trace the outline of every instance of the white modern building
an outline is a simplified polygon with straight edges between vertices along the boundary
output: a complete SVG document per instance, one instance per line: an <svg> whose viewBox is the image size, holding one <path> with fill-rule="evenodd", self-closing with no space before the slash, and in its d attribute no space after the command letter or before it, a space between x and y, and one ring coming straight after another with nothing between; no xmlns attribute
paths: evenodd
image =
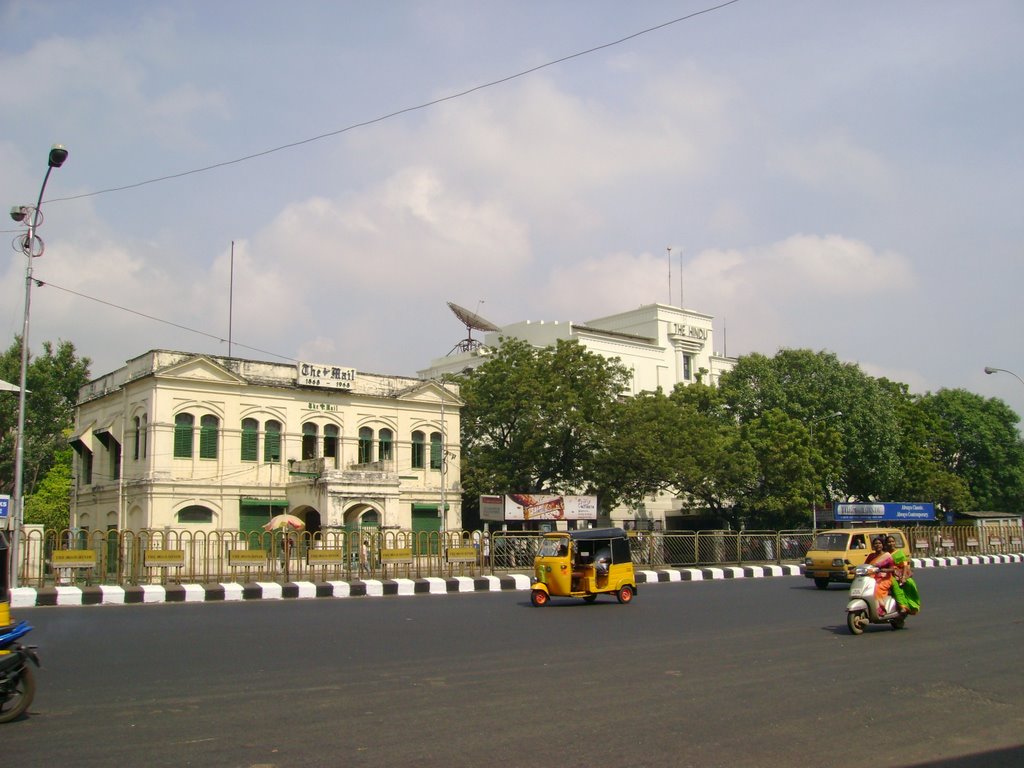
<svg viewBox="0 0 1024 768"><path fill-rule="evenodd" d="M698 382L717 386L720 375L734 367L736 359L726 356L723 341L721 351L715 351L713 316L663 304L648 304L632 310L581 322L551 321L522 321L500 327L460 307L449 305L466 326L468 337L447 356L433 360L430 367L418 373L424 379L436 378L444 374L457 373L483 365L502 337L522 339L539 348L553 346L559 340L576 340L588 350L610 359L617 358L631 372L629 395L660 389L669 394L677 384L689 385ZM669 494L649 497L640 507L618 507L601 523L632 527L668 529L686 529L692 522L691 512L683 509L680 501ZM482 341L473 339L473 329L484 333Z"/></svg>
<svg viewBox="0 0 1024 768"><path fill-rule="evenodd" d="M661 389L668 393L679 383L688 384L700 381L714 386L722 372L731 370L736 360L714 350L713 316L662 304L649 304L632 310L581 322L563 321L522 321L499 327L485 321L473 324L477 317L463 318L471 335L472 328L488 328L481 342L473 342L472 337L447 356L433 360L428 368L419 372L421 378L428 379L477 367L485 362L491 348L497 346L501 337L522 339L539 348L555 345L559 339L576 340L590 351L608 358L616 358L631 371L630 394Z"/></svg>
<svg viewBox="0 0 1024 768"><path fill-rule="evenodd" d="M304 519L308 532L375 526L420 531L461 529L459 428L461 402L456 385L403 377L370 374L335 365L276 363L155 349L128 361L125 366L87 384L80 390L72 445L76 453L71 526L86 530L258 530L273 514L288 512Z"/></svg>

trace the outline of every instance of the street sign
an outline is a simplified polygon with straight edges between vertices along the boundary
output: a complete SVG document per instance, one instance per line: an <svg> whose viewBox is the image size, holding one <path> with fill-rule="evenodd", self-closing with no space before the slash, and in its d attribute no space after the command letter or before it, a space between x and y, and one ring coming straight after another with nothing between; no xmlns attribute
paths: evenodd
<svg viewBox="0 0 1024 768"><path fill-rule="evenodd" d="M11 498L9 495L0 495L0 523L5 523L9 519L9 515Z"/></svg>
<svg viewBox="0 0 1024 768"><path fill-rule="evenodd" d="M835 505L835 521L895 521L900 522L923 521L931 521L935 520L934 504L930 503L900 502L888 503L839 503Z"/></svg>

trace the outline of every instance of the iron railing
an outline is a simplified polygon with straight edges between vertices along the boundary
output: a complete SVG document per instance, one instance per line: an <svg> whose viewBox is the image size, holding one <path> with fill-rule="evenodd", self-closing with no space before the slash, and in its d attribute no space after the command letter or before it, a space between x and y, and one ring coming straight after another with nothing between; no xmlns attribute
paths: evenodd
<svg viewBox="0 0 1024 768"><path fill-rule="evenodd" d="M357 531L285 532L199 531L160 529L133 531L46 531L29 525L21 530L19 545L19 583L29 587L69 584L106 584L123 586L160 583L319 582L375 579L474 576L531 570L540 534L525 532L414 531L365 528ZM700 531L630 532L634 566L646 569L681 567L801 563L814 538L810 530L772 531ZM904 528L914 557L1021 553L1022 528L1019 519L977 526L925 526Z"/></svg>

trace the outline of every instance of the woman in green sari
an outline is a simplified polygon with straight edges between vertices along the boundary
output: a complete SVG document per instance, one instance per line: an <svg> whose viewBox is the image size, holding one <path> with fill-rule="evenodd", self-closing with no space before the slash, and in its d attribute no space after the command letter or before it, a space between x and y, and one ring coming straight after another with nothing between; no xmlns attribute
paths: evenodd
<svg viewBox="0 0 1024 768"><path fill-rule="evenodd" d="M922 606L917 586L911 574L911 561L904 551L896 548L895 538L889 537L886 542L886 550L891 554L894 564L893 577L891 587L891 593L902 613L917 614Z"/></svg>

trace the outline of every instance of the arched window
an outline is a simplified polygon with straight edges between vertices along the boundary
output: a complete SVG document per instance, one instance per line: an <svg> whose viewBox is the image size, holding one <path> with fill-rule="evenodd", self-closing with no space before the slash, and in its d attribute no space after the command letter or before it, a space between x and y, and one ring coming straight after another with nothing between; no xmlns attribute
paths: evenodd
<svg viewBox="0 0 1024 768"><path fill-rule="evenodd" d="M213 512L209 508L198 505L193 505L184 508L179 511L177 515L179 523L213 523Z"/></svg>
<svg viewBox="0 0 1024 768"><path fill-rule="evenodd" d="M307 422L302 425L302 439L301 458L304 460L317 458L318 426L312 422Z"/></svg>
<svg viewBox="0 0 1024 768"><path fill-rule="evenodd" d="M146 460L148 453L148 416L144 414L142 417L142 422L141 426L142 430L142 458Z"/></svg>
<svg viewBox="0 0 1024 768"><path fill-rule="evenodd" d="M133 419L134 429L133 460L138 461L140 457L141 447L141 420L138 416Z"/></svg>
<svg viewBox="0 0 1024 768"><path fill-rule="evenodd" d="M363 427L359 429L358 448L358 463L362 464L373 462L373 430L368 427Z"/></svg>
<svg viewBox="0 0 1024 768"><path fill-rule="evenodd" d="M415 469L421 469L425 467L425 436L423 432L419 431L413 431L411 438L411 466Z"/></svg>
<svg viewBox="0 0 1024 768"><path fill-rule="evenodd" d="M264 461L268 463L275 463L281 461L281 423L275 420L270 420L265 423L264 427L265 431L264 444Z"/></svg>
<svg viewBox="0 0 1024 768"><path fill-rule="evenodd" d="M430 469L441 469L443 457L442 458L443 449L441 432L433 432L430 436Z"/></svg>
<svg viewBox="0 0 1024 768"><path fill-rule="evenodd" d="M378 461L390 461L393 456L393 432L389 429L385 428L378 431Z"/></svg>
<svg viewBox="0 0 1024 768"><path fill-rule="evenodd" d="M327 425L324 427L323 450L323 457L329 461L326 463L332 463L334 468L339 468L340 457L339 444L339 428L335 425Z"/></svg>
<svg viewBox="0 0 1024 768"><path fill-rule="evenodd" d="M219 435L219 420L216 416L207 414L201 417L200 424L199 455L201 459L216 459L218 455Z"/></svg>
<svg viewBox="0 0 1024 768"><path fill-rule="evenodd" d="M174 439L174 447L173 454L175 458L192 458L193 454L193 442L194 424L195 420L193 415L189 413L178 413L175 418Z"/></svg>
<svg viewBox="0 0 1024 768"><path fill-rule="evenodd" d="M258 460L258 436L259 424L257 420L252 418L247 418L242 420L241 429L241 446L240 457L242 461L252 461L254 462Z"/></svg>

